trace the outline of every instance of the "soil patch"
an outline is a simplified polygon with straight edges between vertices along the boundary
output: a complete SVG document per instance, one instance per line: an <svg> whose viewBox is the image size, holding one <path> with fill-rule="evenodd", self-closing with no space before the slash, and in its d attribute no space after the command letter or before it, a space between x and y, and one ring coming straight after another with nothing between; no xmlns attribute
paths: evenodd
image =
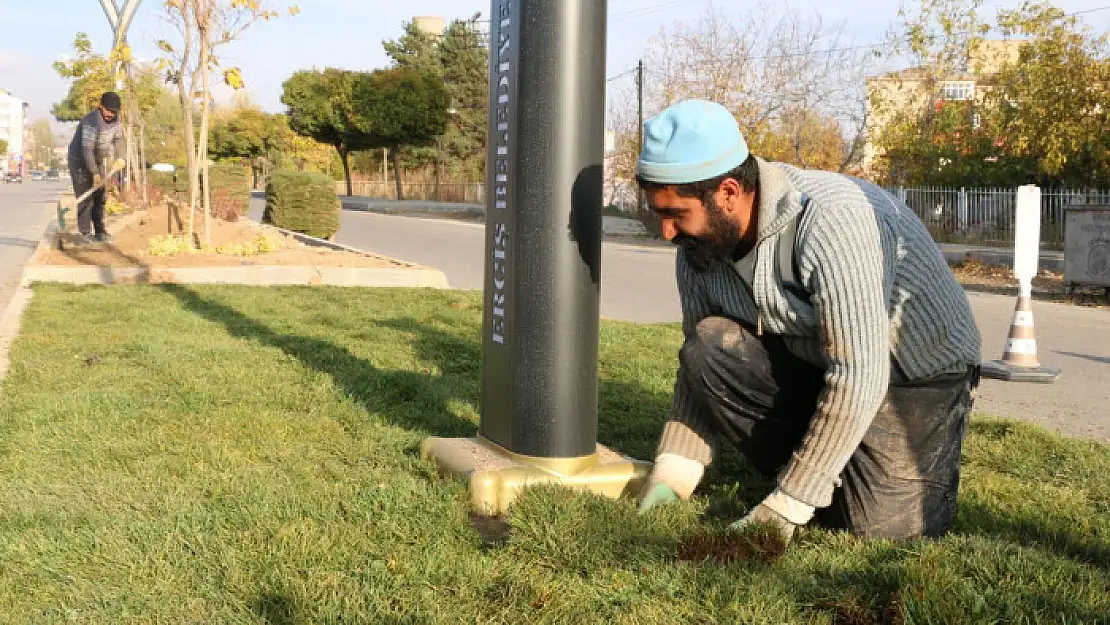
<svg viewBox="0 0 1110 625"><path fill-rule="evenodd" d="M786 552L786 542L776 528L754 526L743 531L705 531L687 537L679 543L676 556L679 561L688 561L698 563L709 561L725 564L740 561L750 561L768 564L780 558Z"/></svg>
<svg viewBox="0 0 1110 625"><path fill-rule="evenodd" d="M864 606L850 601L846 602L840 602L833 600L826 600L818 601L814 607L831 614L833 625L901 625L905 622L904 613L904 606L899 592L895 591L884 604L877 606Z"/></svg>
<svg viewBox="0 0 1110 625"><path fill-rule="evenodd" d="M310 246L275 228L260 225L245 219L231 222L213 218L210 225L211 246L205 249L157 256L151 252L151 240L171 233L179 234L182 221L167 207L159 207L152 210L108 217L105 225L114 238L111 244L75 245L77 239L73 231L59 234L64 244L62 250L56 245L39 250L30 263L36 265L119 267L185 268L226 267L260 265L296 265L361 268L415 268L410 264L373 254ZM264 236L274 251L244 255L216 252L220 248L247 245ZM198 214L195 228L199 240L203 240L203 217Z"/></svg>

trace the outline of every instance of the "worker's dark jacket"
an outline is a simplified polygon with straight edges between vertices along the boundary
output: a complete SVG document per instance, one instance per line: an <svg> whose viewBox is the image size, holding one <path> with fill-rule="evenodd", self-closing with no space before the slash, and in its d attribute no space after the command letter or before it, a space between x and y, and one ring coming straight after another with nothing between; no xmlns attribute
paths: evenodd
<svg viewBox="0 0 1110 625"><path fill-rule="evenodd" d="M71 171L81 170L91 175L103 175L107 174L106 165L123 156L125 146L123 129L118 114L112 122L106 122L97 108L81 119L68 150L68 158Z"/></svg>

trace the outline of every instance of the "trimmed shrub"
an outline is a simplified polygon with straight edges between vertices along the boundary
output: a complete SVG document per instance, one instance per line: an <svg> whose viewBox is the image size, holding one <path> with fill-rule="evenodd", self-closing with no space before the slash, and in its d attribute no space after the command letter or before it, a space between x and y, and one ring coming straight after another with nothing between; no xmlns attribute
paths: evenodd
<svg viewBox="0 0 1110 625"><path fill-rule="evenodd" d="M315 173L283 171L277 171L271 175L266 188L267 202L262 222L318 238L331 239L338 230L341 204L335 190L334 182L327 176Z"/></svg>
<svg viewBox="0 0 1110 625"><path fill-rule="evenodd" d="M237 164L228 163L212 164L209 168L212 215L223 220L232 222L236 221L239 217L247 214L251 197L251 180L247 169Z"/></svg>

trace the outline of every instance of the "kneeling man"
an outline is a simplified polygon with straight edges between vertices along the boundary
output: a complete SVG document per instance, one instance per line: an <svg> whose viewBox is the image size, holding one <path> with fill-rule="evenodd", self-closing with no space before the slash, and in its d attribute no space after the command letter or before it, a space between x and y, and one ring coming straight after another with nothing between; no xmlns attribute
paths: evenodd
<svg viewBox="0 0 1110 625"><path fill-rule="evenodd" d="M719 104L693 100L674 105L646 123L637 176L651 209L659 216L664 237L679 246L676 271L682 307L684 333L672 409L661 436L652 474L640 497L641 512L667 500L690 497L721 440L736 446L754 467L776 480L776 488L733 528L757 521L778 524L788 540L796 527L811 522L864 536L894 538L935 537L948 532L955 515L963 439L979 380L980 336L967 298L924 225L907 206L877 186L852 177L768 162L750 154L734 117Z"/></svg>

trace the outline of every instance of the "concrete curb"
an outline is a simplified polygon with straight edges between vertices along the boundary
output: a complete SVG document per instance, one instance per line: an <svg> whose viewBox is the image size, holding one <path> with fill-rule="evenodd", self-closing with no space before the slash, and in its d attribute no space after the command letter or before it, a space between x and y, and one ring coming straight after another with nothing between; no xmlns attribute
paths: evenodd
<svg viewBox="0 0 1110 625"><path fill-rule="evenodd" d="M1013 253L973 250L965 252L965 260L979 263L990 266L1013 268ZM1065 259L1055 254L1041 254L1038 265L1040 270L1063 274L1065 270Z"/></svg>
<svg viewBox="0 0 1110 625"><path fill-rule="evenodd" d="M301 233L280 228L272 225L250 220L255 225L265 230L269 230L286 235L309 247L317 247L339 251L343 251L365 256L381 259L407 267L417 269L432 269L417 264L353 247L332 241L311 236Z"/></svg>
<svg viewBox="0 0 1110 625"><path fill-rule="evenodd" d="M12 296L6 308L0 316L0 390L10 368L10 349L12 344L18 336L20 331L22 316L29 305L33 296L33 290L27 286L21 284Z"/></svg>

